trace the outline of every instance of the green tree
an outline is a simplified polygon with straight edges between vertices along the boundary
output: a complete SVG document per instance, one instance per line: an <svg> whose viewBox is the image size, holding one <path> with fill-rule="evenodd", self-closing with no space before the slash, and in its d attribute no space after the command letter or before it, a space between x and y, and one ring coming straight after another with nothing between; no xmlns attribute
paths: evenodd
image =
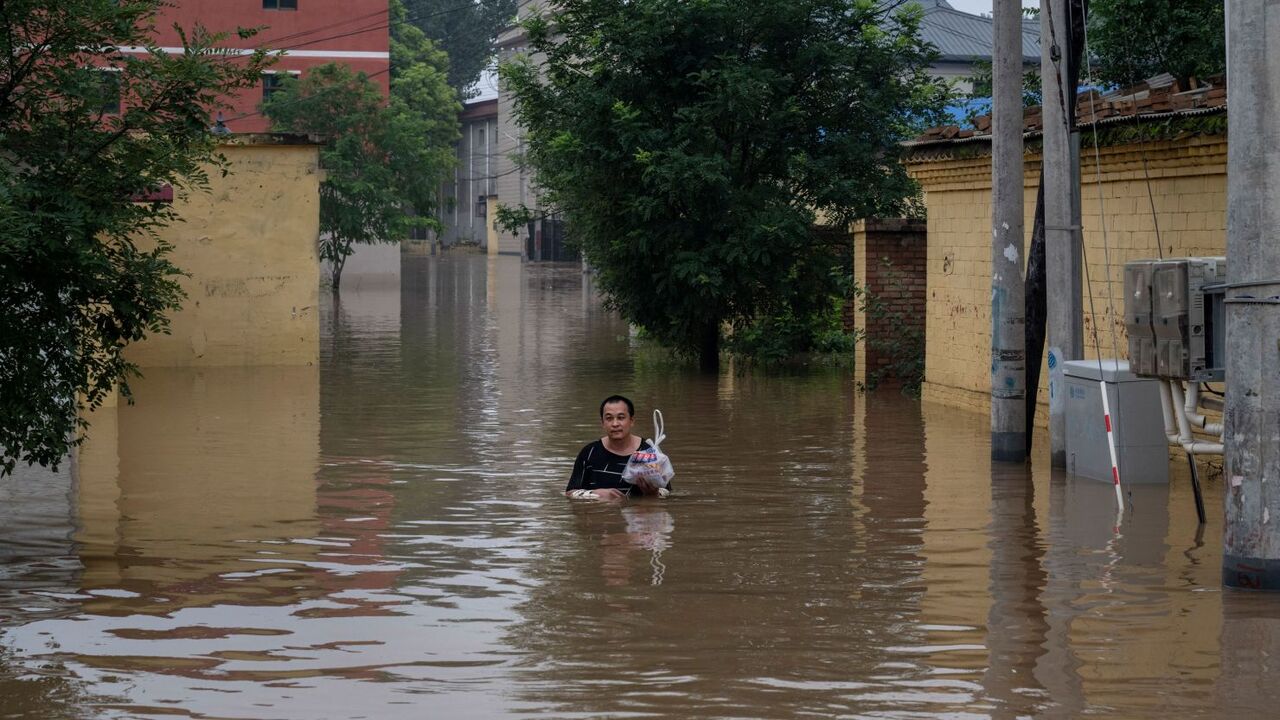
<svg viewBox="0 0 1280 720"><path fill-rule="evenodd" d="M925 74L934 51L919 38L920 6L910 3L890 14L870 0L639 0L629 3L585 0L559 5L557 13L525 22L531 49L546 58L540 65L524 59L500 69L515 97L517 118L527 131L528 162L536 169L542 206L563 212L613 308L667 346L699 357L704 370L717 367L723 325L742 332L764 318L805 317L827 310L849 268L840 268L836 247L813 241L811 230L819 213L838 226L859 217L902 214L917 190L898 161L900 143L924 125L941 122L947 88Z"/></svg>
<svg viewBox="0 0 1280 720"><path fill-rule="evenodd" d="M225 95L257 83L267 59L262 53L238 59L213 48L223 38L198 29L183 37L184 51L170 54L156 46L152 33L160 0L9 0L0 6L0 272L0 474L10 473L19 461L56 466L88 427L81 411L96 408L117 385L127 398L129 377L137 371L122 355L127 344L167 329L167 313L180 305L179 270L167 258L171 248L156 232L177 219L170 206L129 200L167 183L181 195L207 187L208 171L223 164L209 126L209 111ZM123 47L140 47L144 52L124 53Z"/></svg>
<svg viewBox="0 0 1280 720"><path fill-rule="evenodd" d="M1088 28L1089 50L1096 59L1094 82L1123 86L1130 85L1164 72L1172 74L1183 88L1189 88L1189 79L1225 72L1225 32L1224 3L1213 0L1092 0L1088 5Z"/></svg>
<svg viewBox="0 0 1280 720"><path fill-rule="evenodd" d="M328 140L320 155L326 174L320 188L320 257L330 263L332 289L339 291L344 264L358 243L397 243L406 237L411 227L439 225L432 218L439 184L455 161L451 145L456 138L459 101L445 79L446 57L413 26L399 25L392 35L390 96L385 100L379 87L367 76L335 62L314 68L301 78L291 78L262 105L276 129L317 134Z"/></svg>
<svg viewBox="0 0 1280 720"><path fill-rule="evenodd" d="M501 30L514 22L519 0L474 0L468 3L457 0L403 0L408 12L408 20L447 53L449 60L448 80L450 85L461 92L475 83L485 68L491 64L494 54L493 41Z"/></svg>

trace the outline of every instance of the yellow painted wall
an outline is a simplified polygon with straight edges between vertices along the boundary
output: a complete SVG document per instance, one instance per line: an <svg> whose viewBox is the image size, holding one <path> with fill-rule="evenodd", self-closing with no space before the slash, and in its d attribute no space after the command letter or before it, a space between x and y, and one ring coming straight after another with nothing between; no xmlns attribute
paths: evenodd
<svg viewBox="0 0 1280 720"><path fill-rule="evenodd" d="M133 611L168 613L187 606L211 605L255 594L265 604L295 600L313 574L283 576L251 590L227 581L222 574L261 570L253 555L265 544L281 559L306 562L313 559L317 546L279 542L284 538L309 538L317 535L317 472L320 442L319 367L314 365L262 367L153 368L133 384L135 403L98 411L90 417L91 430L75 461L77 528L84 590L145 586L147 599L98 598L90 606L102 612L124 603ZM244 549L242 553L229 551L231 544ZM185 540L176 547L172 538Z"/></svg>
<svg viewBox="0 0 1280 720"><path fill-rule="evenodd" d="M317 313L319 278L317 242L319 226L319 185L318 146L275 135L235 136L221 148L230 163L230 175L210 172L210 192L197 192L175 199L175 208L184 222L175 223L160 234L174 246L172 261L190 276L179 279L187 297L181 309L171 314L171 335L155 335L127 349L127 357L142 367L314 364L318 357L319 326Z"/></svg>
<svg viewBox="0 0 1280 720"><path fill-rule="evenodd" d="M1158 256L1155 228L1157 219L1165 257L1225 254L1226 190L1226 138L1219 135L1100 148L1098 164L1090 147L1082 148L1082 213L1087 271L1092 280L1092 310L1087 283L1084 292L1085 345L1087 358L1098 357L1093 332L1096 323L1103 357L1112 357L1112 327L1120 357L1127 356L1127 340L1123 320L1123 266L1129 260ZM923 187L928 216L928 284L925 400L988 412L990 340L990 156L962 157L950 146L953 156L917 151L908 168ZM1027 154L1025 166L1025 214L1029 248L1040 159L1036 154ZM1041 372L1039 424L1047 420L1047 372ZM1145 152L1155 208L1154 219L1142 164ZM1105 261L1101 218L1105 217L1110 264ZM1099 201L1098 166L1101 170L1101 205Z"/></svg>
<svg viewBox="0 0 1280 720"><path fill-rule="evenodd" d="M500 240L500 231L496 223L496 217L498 206L498 197L491 195L486 198L486 244L487 254L491 256L497 256L499 252Z"/></svg>

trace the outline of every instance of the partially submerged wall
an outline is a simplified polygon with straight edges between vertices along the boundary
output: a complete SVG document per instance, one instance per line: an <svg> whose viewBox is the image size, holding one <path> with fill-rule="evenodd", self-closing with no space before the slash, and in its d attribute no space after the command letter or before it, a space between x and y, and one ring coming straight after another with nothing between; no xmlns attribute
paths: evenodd
<svg viewBox="0 0 1280 720"><path fill-rule="evenodd" d="M921 341L925 330L927 256L926 227L924 221L901 219L875 219L857 222L853 229L854 279L868 295L856 302L852 310L852 324L863 336L855 350L855 377L859 383L872 386L900 380L901 364L916 355L914 345Z"/></svg>
<svg viewBox="0 0 1280 720"><path fill-rule="evenodd" d="M317 241L319 226L319 186L318 145L302 136L277 135L232 136L221 149L230 162L229 175L210 172L210 192L195 192L173 201L182 220L161 231L162 237L173 244L172 261L189 276L179 279L187 296L181 309L171 313L171 334L153 336L128 348L127 357L142 367L173 366L288 365L315 363L318 357L319 328L317 311L319 279Z"/></svg>
<svg viewBox="0 0 1280 720"><path fill-rule="evenodd" d="M1214 134L1100 147L1098 164L1088 142L1081 150L1082 208L1086 271L1093 283L1084 286L1084 325L1086 357L1112 356L1112 329L1120 358L1126 357L1127 345L1123 314L1123 267L1128 260L1158 257L1157 224L1164 256L1225 255L1226 136ZM990 156L979 143L952 143L914 150L908 169L923 187L928 216L928 283L924 399L985 412L989 411L991 187ZM1033 224L1040 155L1026 154L1024 203L1028 236ZM1047 372L1042 369L1037 422L1043 426L1047 418ZM1102 219L1105 215L1110 264L1104 258ZM1146 180L1150 176L1150 199Z"/></svg>

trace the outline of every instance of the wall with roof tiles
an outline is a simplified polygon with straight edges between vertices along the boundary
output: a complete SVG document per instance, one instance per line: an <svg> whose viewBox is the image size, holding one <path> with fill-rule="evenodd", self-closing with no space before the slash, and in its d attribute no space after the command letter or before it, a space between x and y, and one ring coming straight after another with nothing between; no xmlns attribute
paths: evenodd
<svg viewBox="0 0 1280 720"><path fill-rule="evenodd" d="M1123 266L1129 260L1159 256L1161 248L1165 257L1226 254L1226 137L1201 136L1100 148L1096 164L1092 147L1082 149L1082 219L1087 273L1092 282L1084 287L1084 322L1086 357L1112 356L1112 330L1119 357L1126 357L1127 341L1123 319ZM988 411L990 340L990 155L916 154L908 168L923 187L928 215L925 399L984 412ZM1040 161L1038 154L1027 153L1024 169L1027 246L1033 222ZM1042 367L1037 424L1047 421L1046 372ZM1109 261L1103 243L1104 218Z"/></svg>

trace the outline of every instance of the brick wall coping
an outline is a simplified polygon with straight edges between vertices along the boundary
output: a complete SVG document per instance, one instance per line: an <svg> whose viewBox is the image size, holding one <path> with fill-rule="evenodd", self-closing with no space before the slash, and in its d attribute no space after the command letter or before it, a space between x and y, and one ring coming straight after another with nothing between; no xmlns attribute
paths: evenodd
<svg viewBox="0 0 1280 720"><path fill-rule="evenodd" d="M266 133L233 133L217 137L219 144L233 146L288 146L321 145L325 144L324 140L319 135L299 133L268 132Z"/></svg>
<svg viewBox="0 0 1280 720"><path fill-rule="evenodd" d="M1135 115L1124 115L1101 118L1095 122L1077 122L1077 129L1086 130L1095 127L1128 124L1137 124L1171 119L1226 114L1227 110L1226 106L1221 106ZM946 137L906 140L900 145L908 150L908 163L915 152L930 149L972 144L977 152L988 152L992 137L989 133L978 134L971 131L959 131L953 135ZM1023 133L1024 140L1039 140L1043 134L1043 130L1035 129Z"/></svg>
<svg viewBox="0 0 1280 720"><path fill-rule="evenodd" d="M859 225L857 229L869 232L925 232L927 228L927 221L921 219L899 218L872 218L858 221Z"/></svg>

